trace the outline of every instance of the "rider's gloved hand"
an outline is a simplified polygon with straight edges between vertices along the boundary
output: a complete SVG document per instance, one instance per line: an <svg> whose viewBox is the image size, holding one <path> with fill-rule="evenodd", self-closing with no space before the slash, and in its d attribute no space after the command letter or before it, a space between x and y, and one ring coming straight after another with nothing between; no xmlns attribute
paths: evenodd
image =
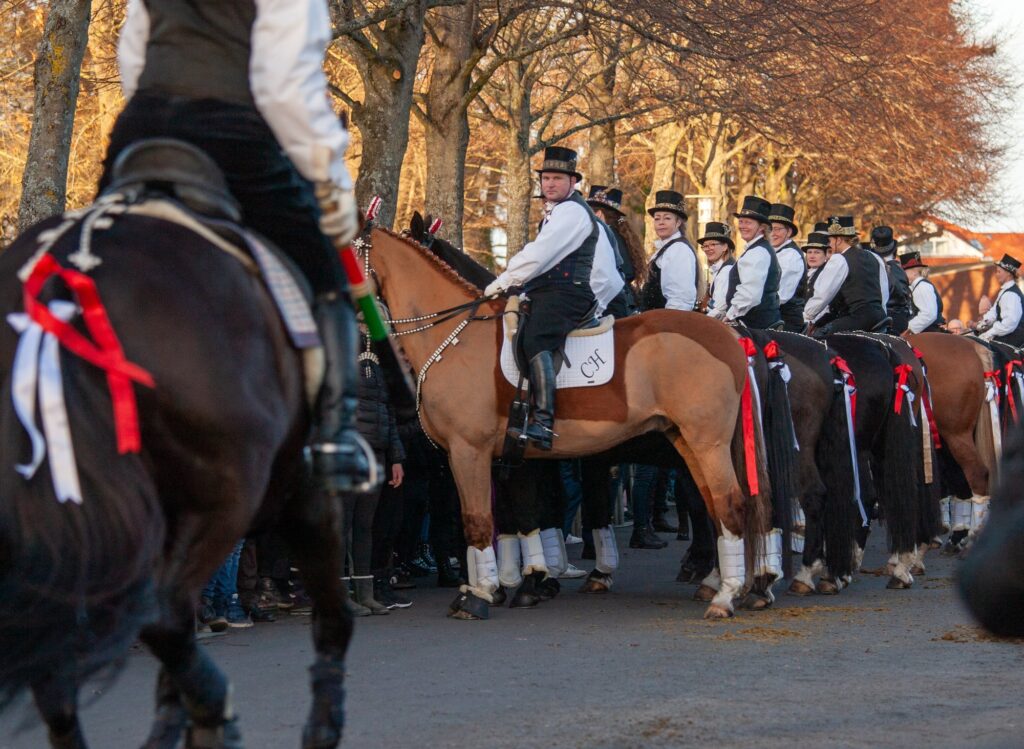
<svg viewBox="0 0 1024 749"><path fill-rule="evenodd" d="M334 185L319 185L317 191L321 209L320 226L322 232L333 240L347 246L357 235L359 230L359 220L358 209L354 192L351 188L344 189Z"/></svg>
<svg viewBox="0 0 1024 749"><path fill-rule="evenodd" d="M498 295L504 292L505 290L500 284L498 280L492 282L485 288L484 293L485 296L491 296Z"/></svg>

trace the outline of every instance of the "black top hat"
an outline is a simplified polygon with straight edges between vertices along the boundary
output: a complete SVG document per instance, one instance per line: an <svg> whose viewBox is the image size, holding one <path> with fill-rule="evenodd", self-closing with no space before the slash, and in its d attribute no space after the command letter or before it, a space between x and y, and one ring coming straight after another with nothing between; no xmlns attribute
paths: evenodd
<svg viewBox="0 0 1024 749"><path fill-rule="evenodd" d="M808 235L808 240L802 249L806 252L809 249L815 249L828 250L829 246L828 241L828 233L815 231Z"/></svg>
<svg viewBox="0 0 1024 749"><path fill-rule="evenodd" d="M731 229L727 224L719 222L708 222L705 226L704 235L697 240L698 244L702 244L706 241L713 240L721 241L727 244L731 249L735 249L735 245L734 241L731 237Z"/></svg>
<svg viewBox="0 0 1024 749"><path fill-rule="evenodd" d="M816 233L828 234L828 221L820 221L815 223L813 231Z"/></svg>
<svg viewBox="0 0 1024 749"><path fill-rule="evenodd" d="M582 176L577 170L577 152L571 149L557 146L550 146L545 148L544 159L537 173L550 172L558 172L573 176L578 180L583 180Z"/></svg>
<svg viewBox="0 0 1024 749"><path fill-rule="evenodd" d="M592 206L598 206L610 209L620 214L623 214L622 207L623 195L621 189L595 185L590 187L590 193L586 202Z"/></svg>
<svg viewBox="0 0 1024 749"><path fill-rule="evenodd" d="M828 218L828 234L830 237L835 236L857 238L857 230L852 216L833 216Z"/></svg>
<svg viewBox="0 0 1024 749"><path fill-rule="evenodd" d="M771 205L769 220L773 223L781 223L791 228L795 236L799 231L794 221L795 212L793 207L785 204L778 203Z"/></svg>
<svg viewBox="0 0 1024 749"><path fill-rule="evenodd" d="M919 251L912 251L898 255L898 258L904 270L914 268L925 267Z"/></svg>
<svg viewBox="0 0 1024 749"><path fill-rule="evenodd" d="M752 218L766 224L770 223L769 215L771 214L772 205L766 200L757 196L750 195L744 197L742 206L739 212L732 214L738 218Z"/></svg>
<svg viewBox="0 0 1024 749"><path fill-rule="evenodd" d="M684 200L683 195L677 192L669 190L656 191L655 198L655 205L648 209L648 214L653 217L656 212L664 211L673 213L679 216L686 222L688 216L684 208Z"/></svg>
<svg viewBox="0 0 1024 749"><path fill-rule="evenodd" d="M874 250L880 254L885 255L895 252L898 244L894 238L892 227L881 225L873 228L870 235L871 243Z"/></svg>
<svg viewBox="0 0 1024 749"><path fill-rule="evenodd" d="M1021 262L1006 253L997 265L1000 267L1009 272L1016 277L1021 267Z"/></svg>

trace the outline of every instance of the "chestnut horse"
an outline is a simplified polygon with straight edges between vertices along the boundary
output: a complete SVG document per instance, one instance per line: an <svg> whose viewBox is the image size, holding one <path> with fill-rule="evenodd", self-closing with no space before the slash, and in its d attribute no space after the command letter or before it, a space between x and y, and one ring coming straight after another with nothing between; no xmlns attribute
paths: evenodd
<svg viewBox="0 0 1024 749"><path fill-rule="evenodd" d="M770 498L763 445L756 428L752 430L756 442L753 466L745 458L740 404L747 377L747 361L733 330L699 314L659 310L615 322L615 375L607 385L558 391L554 449L545 454L528 447L525 457L564 458L598 453L652 431L665 434L685 461L702 492L734 574L728 576L704 615L712 619L733 615L733 601L744 587L745 569L762 556L761 538L769 530ZM484 618L498 584L494 553L490 482L491 461L503 451L509 405L514 394L499 368L504 300L481 300L479 290L417 242L377 227L360 249L392 313L406 356L417 372L420 421L429 437L447 451L460 495L468 548L468 583L451 607L456 618ZM759 493L747 491L750 480L756 480Z"/></svg>

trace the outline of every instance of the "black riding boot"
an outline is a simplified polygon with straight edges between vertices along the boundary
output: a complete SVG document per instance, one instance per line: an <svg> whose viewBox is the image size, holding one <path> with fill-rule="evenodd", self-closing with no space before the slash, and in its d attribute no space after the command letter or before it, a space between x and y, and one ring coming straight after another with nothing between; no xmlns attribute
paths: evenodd
<svg viewBox="0 0 1024 749"><path fill-rule="evenodd" d="M530 363L529 380L533 403L532 418L526 430L527 438L541 450L552 450L554 412L555 408L555 370L552 352L544 351L534 356Z"/></svg>
<svg viewBox="0 0 1024 749"><path fill-rule="evenodd" d="M345 294L330 293L316 298L314 312L324 347L326 365L323 383L318 397L315 432L311 447L314 478L319 486L328 492L373 491L382 479L372 450L356 430L354 420L357 402L357 352L358 330L352 303Z"/></svg>

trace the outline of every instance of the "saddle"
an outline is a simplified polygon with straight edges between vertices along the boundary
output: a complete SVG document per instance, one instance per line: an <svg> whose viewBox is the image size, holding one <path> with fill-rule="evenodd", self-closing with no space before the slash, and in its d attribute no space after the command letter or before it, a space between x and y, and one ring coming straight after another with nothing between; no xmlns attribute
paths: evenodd
<svg viewBox="0 0 1024 749"><path fill-rule="evenodd" d="M561 353L563 365L556 376L556 389L575 387L589 387L607 384L614 376L615 364L614 318L606 315L599 320L588 314L585 324L569 333ZM514 386L519 386L522 372L519 353L518 338L521 328L519 322L521 314L519 297L513 296L508 301L504 315L504 333L500 361L502 372L506 380Z"/></svg>

